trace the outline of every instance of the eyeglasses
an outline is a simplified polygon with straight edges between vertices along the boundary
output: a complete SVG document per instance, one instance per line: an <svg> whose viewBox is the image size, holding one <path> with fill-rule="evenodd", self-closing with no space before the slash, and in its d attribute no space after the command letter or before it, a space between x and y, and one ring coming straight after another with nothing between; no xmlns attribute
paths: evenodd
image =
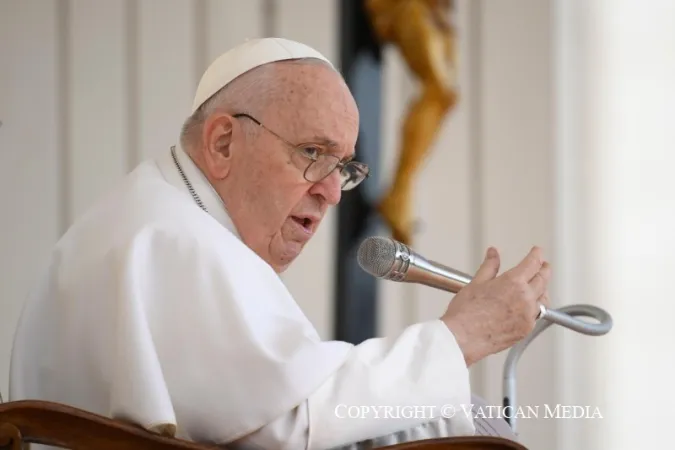
<svg viewBox="0 0 675 450"><path fill-rule="evenodd" d="M333 170L338 169L341 177L341 190L346 191L353 189L369 176L369 168L366 164L355 161L342 162L339 157L330 154L324 146L320 144L304 144L299 146L291 143L275 132L271 130L249 114L241 113L233 115L234 118L244 117L249 119L273 135L302 156L310 161L309 165L305 169L303 173L304 178L308 181L314 183L320 182L331 174Z"/></svg>

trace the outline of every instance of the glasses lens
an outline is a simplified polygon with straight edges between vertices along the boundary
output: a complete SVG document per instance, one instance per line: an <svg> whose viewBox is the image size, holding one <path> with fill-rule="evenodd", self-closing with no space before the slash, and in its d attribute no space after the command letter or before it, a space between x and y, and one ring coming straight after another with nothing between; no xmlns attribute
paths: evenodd
<svg viewBox="0 0 675 450"><path fill-rule="evenodd" d="M346 191L350 190L354 188L360 184L366 177L368 173L368 167L361 163L354 162L350 162L345 166L341 172L342 184L342 189Z"/></svg>
<svg viewBox="0 0 675 450"><path fill-rule="evenodd" d="M305 176L309 182L316 182L320 181L331 173L335 168L339 162L339 160L332 156L322 155L310 164L306 171Z"/></svg>
<svg viewBox="0 0 675 450"><path fill-rule="evenodd" d="M364 164L352 161L344 166L340 172L342 190L350 190L356 187L365 179L368 174L369 168ZM317 159L310 164L305 173L305 178L311 182L318 182L325 178L337 167L339 160L335 157L326 155Z"/></svg>

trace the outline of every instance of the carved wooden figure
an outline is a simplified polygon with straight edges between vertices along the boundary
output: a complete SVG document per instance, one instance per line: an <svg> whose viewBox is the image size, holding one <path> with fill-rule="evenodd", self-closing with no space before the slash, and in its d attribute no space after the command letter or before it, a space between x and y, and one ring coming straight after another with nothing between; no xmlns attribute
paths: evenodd
<svg viewBox="0 0 675 450"><path fill-rule="evenodd" d="M406 244L411 244L414 225L412 202L412 193L416 176L422 164L427 157L445 117L458 101L456 85L457 35L451 21L455 0L366 0L366 7L376 34L382 44L389 43L396 46L411 71L421 84L421 91L411 104L402 128L402 144L393 183L377 208L392 232L392 237Z"/></svg>

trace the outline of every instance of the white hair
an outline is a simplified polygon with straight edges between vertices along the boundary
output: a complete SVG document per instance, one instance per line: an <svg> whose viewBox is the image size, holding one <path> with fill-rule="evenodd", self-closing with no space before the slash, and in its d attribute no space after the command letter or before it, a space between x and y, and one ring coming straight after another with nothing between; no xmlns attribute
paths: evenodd
<svg viewBox="0 0 675 450"><path fill-rule="evenodd" d="M218 91L201 105L183 124L180 135L180 143L183 148L189 151L193 148L201 144L202 128L207 118L217 110L223 110L229 113L245 113L258 114L276 98L275 93L282 87L275 76L276 65L282 63L318 64L333 68L324 61L316 58L304 58L294 60L271 63L257 67L236 78Z"/></svg>

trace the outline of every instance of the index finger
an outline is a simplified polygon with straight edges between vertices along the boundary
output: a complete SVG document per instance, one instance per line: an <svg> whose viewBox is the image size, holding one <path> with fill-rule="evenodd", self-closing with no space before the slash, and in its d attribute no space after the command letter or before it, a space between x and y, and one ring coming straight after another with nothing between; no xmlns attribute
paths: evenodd
<svg viewBox="0 0 675 450"><path fill-rule="evenodd" d="M542 251L538 246L534 246L521 262L516 266L509 270L511 274L528 282L539 272L543 264Z"/></svg>

